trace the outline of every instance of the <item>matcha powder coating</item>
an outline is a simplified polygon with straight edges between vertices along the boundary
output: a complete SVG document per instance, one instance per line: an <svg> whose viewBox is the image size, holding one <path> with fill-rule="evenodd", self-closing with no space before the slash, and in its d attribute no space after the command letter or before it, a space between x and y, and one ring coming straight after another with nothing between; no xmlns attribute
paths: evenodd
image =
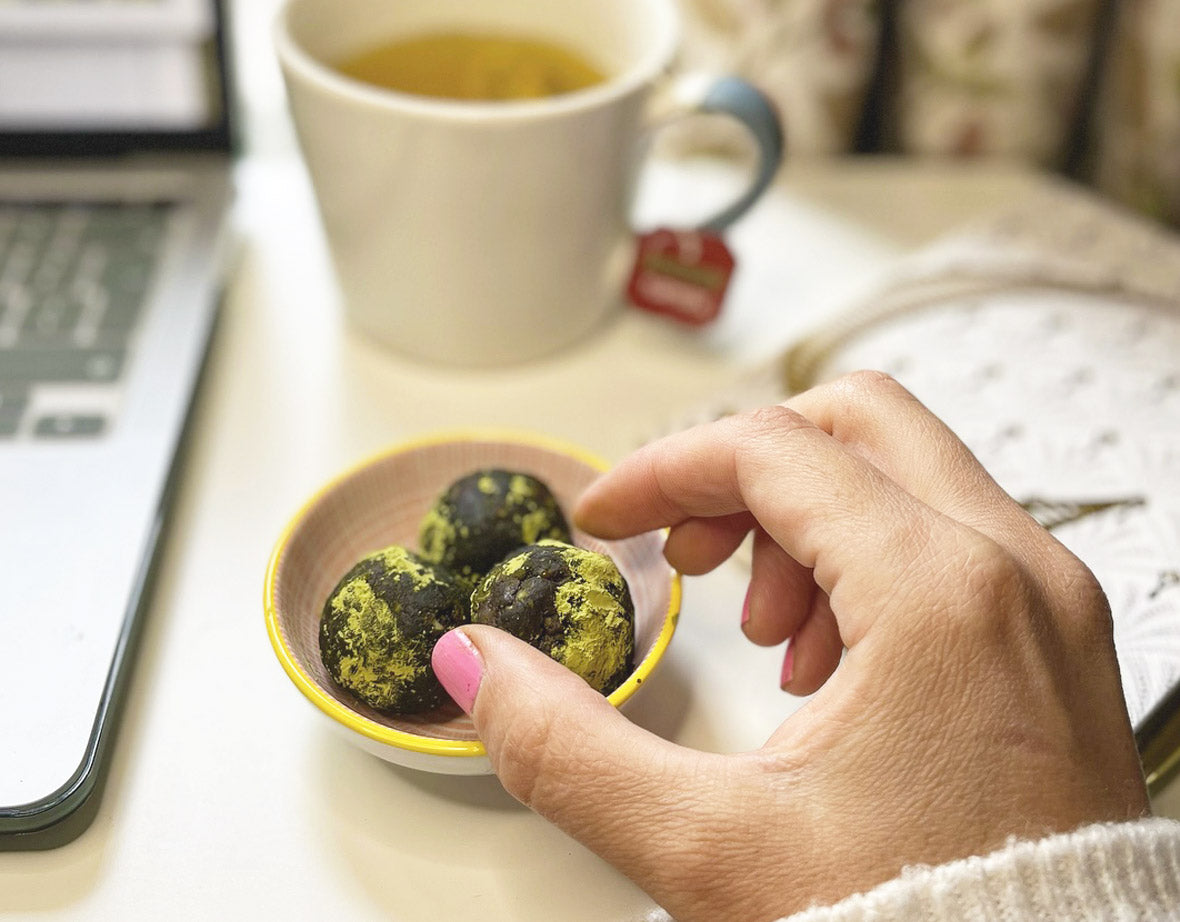
<svg viewBox="0 0 1180 922"><path fill-rule="evenodd" d="M424 559L450 569L471 589L493 565L521 547L546 539L571 542L571 532L558 502L546 484L529 474L498 469L484 469L455 480L439 497L420 524L419 545Z"/></svg>
<svg viewBox="0 0 1180 922"><path fill-rule="evenodd" d="M634 652L634 606L625 580L609 556L556 541L546 540L527 548L495 565L472 594L472 621L499 627L528 642L583 677L595 689L608 695L630 674Z"/></svg>
<svg viewBox="0 0 1180 922"><path fill-rule="evenodd" d="M365 703L380 711L407 714L429 710L447 699L429 663L434 643L448 630L468 621L468 599L450 574L434 568L404 547L392 546L364 557L342 578L324 605L320 626L321 659L335 682Z"/></svg>

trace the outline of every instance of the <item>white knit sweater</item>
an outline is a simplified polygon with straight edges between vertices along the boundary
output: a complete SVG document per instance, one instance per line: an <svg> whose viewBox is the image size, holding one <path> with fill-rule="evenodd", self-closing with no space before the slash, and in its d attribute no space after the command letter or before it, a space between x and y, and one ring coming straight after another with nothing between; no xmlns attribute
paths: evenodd
<svg viewBox="0 0 1180 922"><path fill-rule="evenodd" d="M1149 818L1133 822L1091 825L1069 833L1032 841L1013 841L997 852L933 867L915 867L865 893L851 896L832 906L812 908L791 916L786 922L952 922L1152 922L1180 919L1180 820Z"/></svg>

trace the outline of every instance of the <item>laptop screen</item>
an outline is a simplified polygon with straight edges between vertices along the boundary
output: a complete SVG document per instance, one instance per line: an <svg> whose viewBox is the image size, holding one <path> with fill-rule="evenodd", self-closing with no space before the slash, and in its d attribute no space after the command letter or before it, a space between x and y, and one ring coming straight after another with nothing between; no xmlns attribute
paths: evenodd
<svg viewBox="0 0 1180 922"><path fill-rule="evenodd" d="M140 150L228 150L230 143L226 45L222 0L0 0L0 155L110 154Z"/></svg>

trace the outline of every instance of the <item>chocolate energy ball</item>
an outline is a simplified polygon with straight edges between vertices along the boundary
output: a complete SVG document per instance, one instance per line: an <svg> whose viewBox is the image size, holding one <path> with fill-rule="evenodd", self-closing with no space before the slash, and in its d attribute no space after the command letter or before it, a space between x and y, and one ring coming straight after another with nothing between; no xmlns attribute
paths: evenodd
<svg viewBox="0 0 1180 922"><path fill-rule="evenodd" d="M634 652L634 608L627 583L609 556L561 542L546 540L525 548L495 565L472 593L472 622L497 626L530 643L581 676L598 691L608 695L630 674Z"/></svg>
<svg viewBox="0 0 1180 922"><path fill-rule="evenodd" d="M433 644L448 630L468 621L469 598L450 573L434 567L403 547L391 546L362 558L339 582L324 605L320 626L321 659L336 683L373 708L389 713L410 714L428 710L448 700L430 665Z"/></svg>
<svg viewBox="0 0 1180 922"><path fill-rule="evenodd" d="M439 496L420 524L419 545L423 558L452 570L471 590L493 565L518 548L546 539L570 542L571 533L562 509L546 484L531 475L500 469L487 469L474 472L454 482Z"/></svg>

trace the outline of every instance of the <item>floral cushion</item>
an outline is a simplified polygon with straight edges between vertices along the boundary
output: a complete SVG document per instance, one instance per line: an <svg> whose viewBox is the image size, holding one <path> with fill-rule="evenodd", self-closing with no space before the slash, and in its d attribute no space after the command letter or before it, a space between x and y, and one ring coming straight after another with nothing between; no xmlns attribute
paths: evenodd
<svg viewBox="0 0 1180 922"><path fill-rule="evenodd" d="M880 33L877 3L872 0L680 0L685 22L685 39L681 65L684 69L734 73L755 82L774 100L787 128L788 145L792 156L841 153L851 149L875 63ZM724 128L699 128L695 134L720 141Z"/></svg>
<svg viewBox="0 0 1180 922"><path fill-rule="evenodd" d="M1180 0L1141 0L1125 4L1113 39L1098 103L1098 116L1094 122L1095 180L1098 187L1121 201L1158 219L1180 226Z"/></svg>
<svg viewBox="0 0 1180 922"><path fill-rule="evenodd" d="M1058 164L1077 116L1091 54L1095 24L1101 0L918 0L904 0L898 8L899 67L891 119L901 151L928 154L992 154L1020 156L1050 167Z"/></svg>
<svg viewBox="0 0 1180 922"><path fill-rule="evenodd" d="M1180 225L1180 0L744 0L680 0L686 24L682 68L734 72L758 83L777 104L786 125L789 156L844 154L857 147L859 126L878 124L877 148L916 155L1017 157L1050 169L1066 169L1123 202L1164 221ZM691 146L733 147L722 126L690 126ZM875 104L874 119L864 121L866 103Z"/></svg>

